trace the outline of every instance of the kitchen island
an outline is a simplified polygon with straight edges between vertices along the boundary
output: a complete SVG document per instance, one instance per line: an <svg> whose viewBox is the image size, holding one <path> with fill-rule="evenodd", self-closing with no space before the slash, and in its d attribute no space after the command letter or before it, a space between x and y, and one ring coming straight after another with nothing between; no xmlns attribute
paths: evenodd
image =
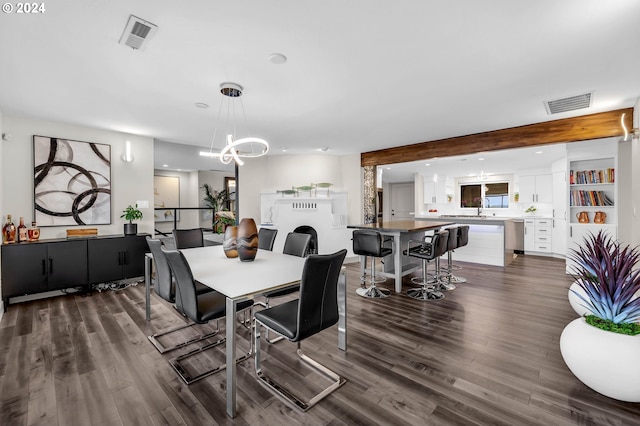
<svg viewBox="0 0 640 426"><path fill-rule="evenodd" d="M443 215L438 217L416 218L416 220L430 222L439 222L444 220L453 222L457 225L469 225L469 241L467 245L454 250L452 260L498 266L508 266L515 257L514 253L516 238L515 223L512 218L506 218L490 216L450 215Z"/></svg>

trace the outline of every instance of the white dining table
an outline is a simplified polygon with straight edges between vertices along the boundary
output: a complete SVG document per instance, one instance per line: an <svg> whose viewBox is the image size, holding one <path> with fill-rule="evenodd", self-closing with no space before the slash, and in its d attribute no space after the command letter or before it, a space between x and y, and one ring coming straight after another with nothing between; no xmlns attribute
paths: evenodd
<svg viewBox="0 0 640 426"><path fill-rule="evenodd" d="M181 250L189 265L196 280L224 295L226 299L226 313L235 312L237 303L263 294L268 291L286 287L300 281L306 259L295 256L264 250L258 250L255 260L244 263L237 258L227 258L221 245ZM227 414L233 418L237 414L236 393L236 324L235 315L226 315L226 382ZM343 267L338 284L338 301L339 311L338 334L338 347L346 352L346 274ZM145 273L145 281L147 296L150 288L150 273ZM147 270L150 271L150 256L147 256ZM147 320L150 320L150 313L147 309ZM149 299L147 299L147 308L149 308Z"/></svg>

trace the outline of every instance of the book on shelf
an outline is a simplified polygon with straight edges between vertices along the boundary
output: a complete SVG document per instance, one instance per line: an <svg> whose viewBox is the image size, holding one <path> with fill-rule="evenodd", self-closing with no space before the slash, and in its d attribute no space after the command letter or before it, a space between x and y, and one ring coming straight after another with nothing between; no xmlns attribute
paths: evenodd
<svg viewBox="0 0 640 426"><path fill-rule="evenodd" d="M590 184L604 184L615 183L615 168L606 168L608 169L590 170L584 170L580 171L570 170L570 176L569 180L571 185Z"/></svg>
<svg viewBox="0 0 640 426"><path fill-rule="evenodd" d="M595 191L575 190L571 190L570 193L570 206L613 206L614 204L612 200L602 191Z"/></svg>

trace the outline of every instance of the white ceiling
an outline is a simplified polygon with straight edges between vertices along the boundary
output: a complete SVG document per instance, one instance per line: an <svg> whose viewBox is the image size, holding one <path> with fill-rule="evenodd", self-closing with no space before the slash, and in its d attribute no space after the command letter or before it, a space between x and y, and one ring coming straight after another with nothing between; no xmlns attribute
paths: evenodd
<svg viewBox="0 0 640 426"><path fill-rule="evenodd" d="M550 170L553 162L567 159L566 143L549 145L478 153L440 158L434 158L403 163L386 165L381 166L383 182L393 183L414 181L414 174L418 173L426 177L432 177L437 174L439 178L452 177L478 176L484 173L489 176L491 175L512 174L528 170L539 169Z"/></svg>
<svg viewBox="0 0 640 426"><path fill-rule="evenodd" d="M366 0L309 2L300 0L240 1L193 0L188 2L157 0L58 0L45 3L44 14L0 13L0 111L148 136L163 141L209 148L216 124L221 82L232 81L244 85L244 107L252 135L266 138L272 145L270 155L282 154L281 147L288 147L287 153L309 153L326 146L329 154L349 154L633 106L640 93L640 0L444 1L410 0ZM143 52L117 44L130 13L159 26ZM574 112L548 116L542 102L594 91L593 107ZM193 161L177 164L177 156L169 153L170 168L196 168ZM289 61L277 66L267 59L272 52L282 52ZM207 110L194 107L197 101L211 105ZM224 141L218 140L213 148L220 149Z"/></svg>

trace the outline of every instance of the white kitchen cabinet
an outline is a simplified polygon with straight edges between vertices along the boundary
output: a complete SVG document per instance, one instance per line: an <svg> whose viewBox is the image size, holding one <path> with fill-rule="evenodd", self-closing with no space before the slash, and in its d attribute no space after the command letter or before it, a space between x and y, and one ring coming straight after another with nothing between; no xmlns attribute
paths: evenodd
<svg viewBox="0 0 640 426"><path fill-rule="evenodd" d="M582 244L586 236L590 234L596 235L601 230L610 235L612 239L617 240L617 225L589 224L581 224L571 223L569 226L569 237L567 249L566 268L566 272L570 274L574 272L573 269L575 264L570 257L571 251L579 248Z"/></svg>
<svg viewBox="0 0 640 426"><path fill-rule="evenodd" d="M424 204L437 203L446 203L446 183L441 181L435 182L429 178L425 178L424 183Z"/></svg>
<svg viewBox="0 0 640 426"><path fill-rule="evenodd" d="M552 253L563 256L566 256L567 250L567 220L560 218L553 218L552 221Z"/></svg>
<svg viewBox="0 0 640 426"><path fill-rule="evenodd" d="M527 218L524 220L525 228L524 245L525 253L529 252L540 253L552 253L552 226L553 220L550 218Z"/></svg>
<svg viewBox="0 0 640 426"><path fill-rule="evenodd" d="M519 183L519 187L520 201L526 203L532 202L541 203L553 203L553 179L551 174L542 174L540 175L536 175L520 176Z"/></svg>
<svg viewBox="0 0 640 426"><path fill-rule="evenodd" d="M566 220L567 198L567 187L568 183L566 177L566 171L562 171L560 172L554 172L552 177L553 181L552 187L553 213L553 218Z"/></svg>

